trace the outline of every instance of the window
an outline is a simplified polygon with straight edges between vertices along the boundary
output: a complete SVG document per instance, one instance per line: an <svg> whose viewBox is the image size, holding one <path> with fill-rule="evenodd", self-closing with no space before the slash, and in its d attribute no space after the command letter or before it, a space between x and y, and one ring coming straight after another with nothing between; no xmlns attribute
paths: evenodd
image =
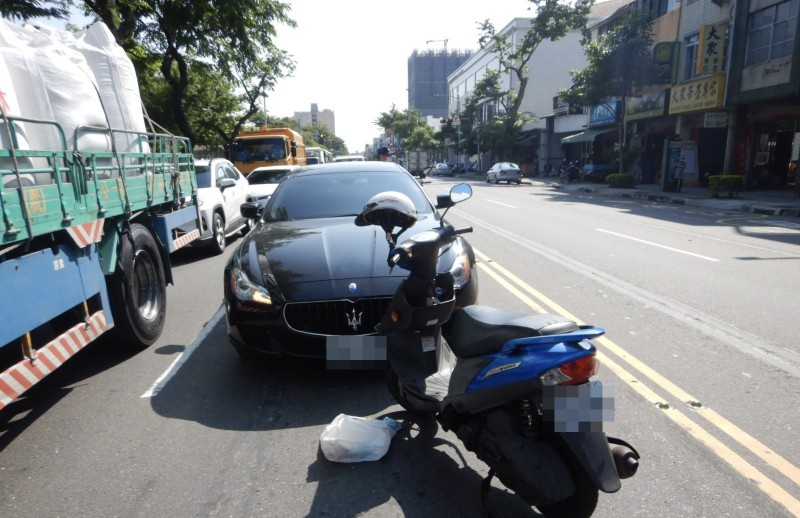
<svg viewBox="0 0 800 518"><path fill-rule="evenodd" d="M793 51L797 26L798 7L800 6L800 0L789 0L755 12L749 15L748 24L748 33L745 66L749 66L770 61L791 55Z"/></svg>
<svg viewBox="0 0 800 518"><path fill-rule="evenodd" d="M698 55L699 41L699 35L695 34L686 38L684 42L685 54L683 80L689 80L694 78L698 75L696 72Z"/></svg>

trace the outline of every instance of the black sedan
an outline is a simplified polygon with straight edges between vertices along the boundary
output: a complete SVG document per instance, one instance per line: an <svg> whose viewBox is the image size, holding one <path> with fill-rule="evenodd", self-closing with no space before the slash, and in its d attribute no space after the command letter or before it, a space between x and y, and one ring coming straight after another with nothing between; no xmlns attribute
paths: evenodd
<svg viewBox="0 0 800 518"><path fill-rule="evenodd" d="M355 219L373 195L386 191L400 191L412 199L418 214L418 222L397 241L439 225L441 216L418 183L406 170L391 162L370 161L323 164L301 168L282 181L264 208L254 229L239 243L226 266L224 274L224 300L230 341L241 355L247 357L258 354L325 359L329 368L376 368L385 365L385 337L376 335L375 326L381 319L406 271L386 265L389 249L385 233L376 226L356 226ZM473 249L460 237L453 245L443 248L439 260L439 271L450 271L456 279L456 308L472 304L477 301L478 286ZM241 210L245 217L259 217L257 204L244 204Z"/></svg>

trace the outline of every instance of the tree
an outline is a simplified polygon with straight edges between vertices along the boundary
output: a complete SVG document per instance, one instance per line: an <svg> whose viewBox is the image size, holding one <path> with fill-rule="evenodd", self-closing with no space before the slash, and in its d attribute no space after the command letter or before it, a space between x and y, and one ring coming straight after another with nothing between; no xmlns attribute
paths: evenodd
<svg viewBox="0 0 800 518"><path fill-rule="evenodd" d="M54 1L44 0L0 0L0 16L12 19L23 20L27 20L38 17L51 17L61 19L66 19L68 15L67 6L67 0Z"/></svg>
<svg viewBox="0 0 800 518"><path fill-rule="evenodd" d="M657 76L652 56L652 20L649 14L636 10L628 10L616 21L614 29L592 42L585 42L586 53L589 63L586 68L573 72L572 86L558 92L560 99L570 104L588 106L597 105L612 99L620 99L624 111L625 99L630 96L634 86L643 86L649 84L653 78ZM619 157L619 173L623 172L626 162L625 157L631 154L626 145L626 130L624 122L624 113L619 113L620 150Z"/></svg>
<svg viewBox="0 0 800 518"><path fill-rule="evenodd" d="M494 53L498 60L501 72L505 74L510 73L516 78L518 86L516 90L510 90L498 99L505 113L503 120L505 142L503 145L502 158L507 159L520 128L519 119L519 110L524 98L530 75L529 61L540 44L545 41L557 41L573 30L579 29L585 30L588 13L595 0L576 0L572 6L560 0L530 0L536 7L536 13L531 22L531 27L515 45L510 39L510 34L498 34L490 20L483 21L480 26L482 33L479 39L480 48Z"/></svg>
<svg viewBox="0 0 800 518"><path fill-rule="evenodd" d="M432 150L439 146L439 142L435 136L435 130L429 125L418 111L413 109L399 110L393 104L388 112L382 112L374 122L386 132L395 135L404 150Z"/></svg>
<svg viewBox="0 0 800 518"><path fill-rule="evenodd" d="M190 121L193 117L186 112L196 107L187 106L187 97L191 80L192 63L201 62L209 65L205 76L213 72L222 80L230 82L242 91L243 111L231 129L225 132L230 140L246 120L258 111L257 103L274 85L277 79L293 73L293 64L289 56L275 47L272 40L276 33L275 25L281 23L293 28L297 24L287 16L291 6L276 0L195 0L188 2L177 0L83 0L85 10L103 20L137 65L137 69L155 62L168 88L174 121L182 134L195 141L195 131Z"/></svg>

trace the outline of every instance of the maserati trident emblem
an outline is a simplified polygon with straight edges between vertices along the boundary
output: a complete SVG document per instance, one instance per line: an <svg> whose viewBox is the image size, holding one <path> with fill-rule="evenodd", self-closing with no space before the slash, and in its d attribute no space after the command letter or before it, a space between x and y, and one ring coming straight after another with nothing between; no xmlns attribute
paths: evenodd
<svg viewBox="0 0 800 518"><path fill-rule="evenodd" d="M345 315L347 319L348 325L355 331L357 331L359 326L361 326L361 317L363 312L356 313L355 306L352 311L352 315L347 313Z"/></svg>

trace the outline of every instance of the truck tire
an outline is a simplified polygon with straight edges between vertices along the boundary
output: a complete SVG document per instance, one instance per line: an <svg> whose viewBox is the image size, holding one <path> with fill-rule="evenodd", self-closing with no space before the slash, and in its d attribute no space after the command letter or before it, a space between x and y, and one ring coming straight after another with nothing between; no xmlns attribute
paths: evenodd
<svg viewBox="0 0 800 518"><path fill-rule="evenodd" d="M115 345L138 350L148 347L158 339L163 329L166 313L166 285L163 267L157 243L148 229L142 224L130 224L129 234L120 236L119 254L116 271L108 280L108 288L115 327L111 331Z"/></svg>

